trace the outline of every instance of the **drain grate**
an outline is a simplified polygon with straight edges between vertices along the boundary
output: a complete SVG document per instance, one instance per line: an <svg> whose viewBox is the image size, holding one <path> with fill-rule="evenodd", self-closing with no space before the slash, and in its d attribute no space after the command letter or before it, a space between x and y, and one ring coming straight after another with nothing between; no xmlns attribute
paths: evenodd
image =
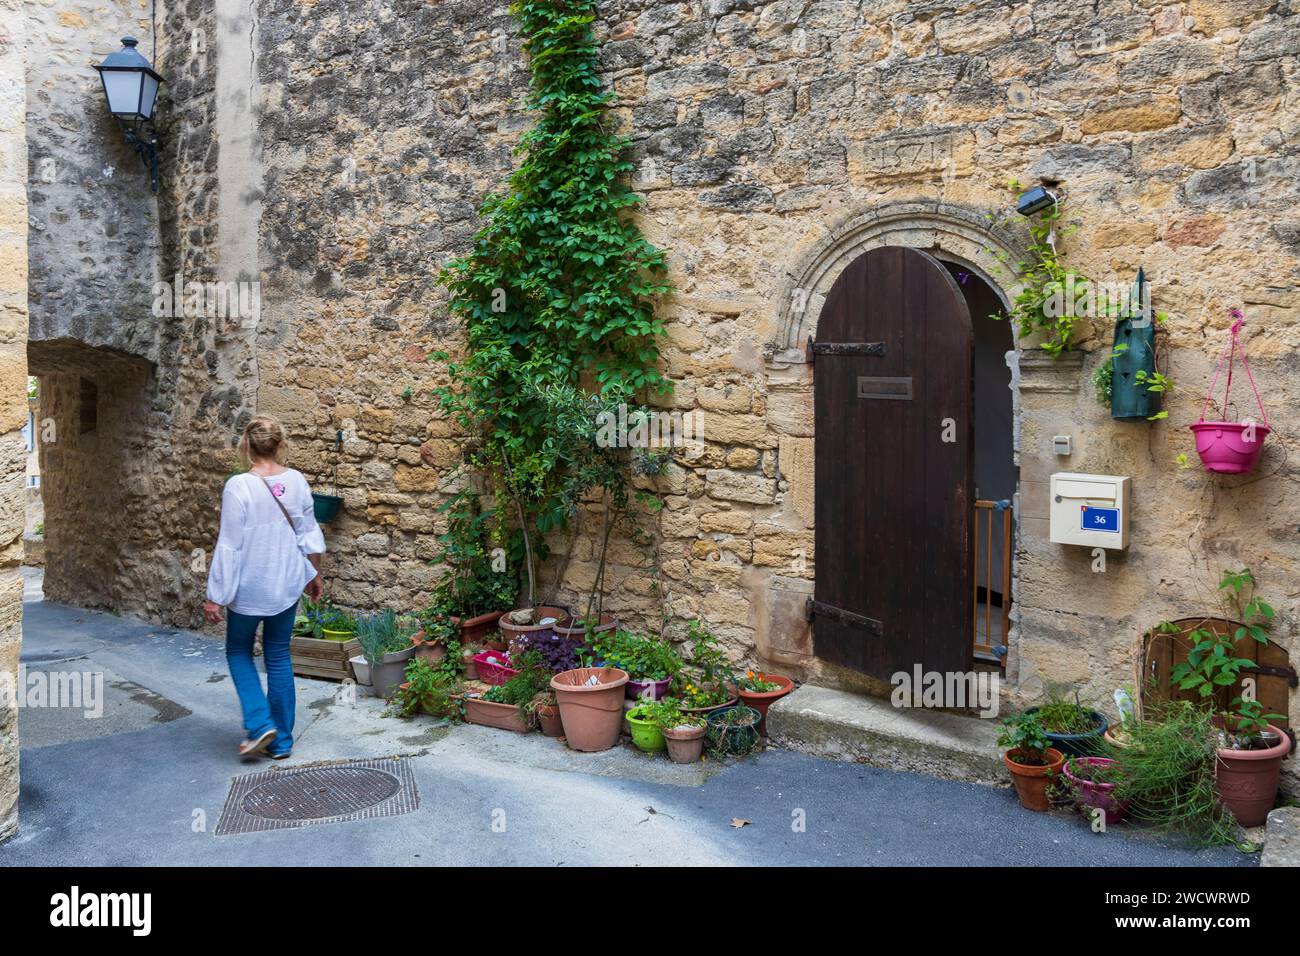
<svg viewBox="0 0 1300 956"><path fill-rule="evenodd" d="M285 770L272 769L235 778L215 832L217 836L390 816L412 812L418 807L419 796L406 761L397 757L341 763L322 764Z"/></svg>

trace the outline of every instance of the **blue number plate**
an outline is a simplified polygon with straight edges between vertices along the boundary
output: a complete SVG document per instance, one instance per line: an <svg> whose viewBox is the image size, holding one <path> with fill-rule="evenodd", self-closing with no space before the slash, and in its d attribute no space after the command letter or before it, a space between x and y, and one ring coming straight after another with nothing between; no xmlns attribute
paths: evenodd
<svg viewBox="0 0 1300 956"><path fill-rule="evenodd" d="M1094 531L1119 533L1119 516L1118 509L1081 506L1081 529L1087 531Z"/></svg>

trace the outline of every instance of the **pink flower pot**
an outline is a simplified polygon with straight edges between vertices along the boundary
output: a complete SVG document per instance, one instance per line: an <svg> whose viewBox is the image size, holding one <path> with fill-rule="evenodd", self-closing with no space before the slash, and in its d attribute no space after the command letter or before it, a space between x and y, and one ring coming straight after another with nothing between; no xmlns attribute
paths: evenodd
<svg viewBox="0 0 1300 956"><path fill-rule="evenodd" d="M1269 426L1261 423L1227 422L1202 422L1192 423L1189 427L1194 433L1197 451L1207 471L1228 474L1243 474L1253 470L1262 454L1264 441L1270 431ZM1253 441L1246 440L1247 431L1253 427Z"/></svg>
<svg viewBox="0 0 1300 956"><path fill-rule="evenodd" d="M1117 761L1108 758L1094 757L1072 757L1065 762L1063 772L1078 794L1080 802L1085 806L1104 810L1105 823L1109 825L1120 821L1127 812L1128 804L1115 799L1113 795L1116 785L1108 782L1097 782L1078 775L1071 770L1078 770L1080 766L1101 767L1113 766Z"/></svg>

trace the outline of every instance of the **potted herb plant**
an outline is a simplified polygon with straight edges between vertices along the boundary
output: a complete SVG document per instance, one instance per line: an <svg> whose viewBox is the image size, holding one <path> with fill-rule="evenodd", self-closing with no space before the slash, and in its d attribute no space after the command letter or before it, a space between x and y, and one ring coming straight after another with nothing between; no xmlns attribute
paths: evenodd
<svg viewBox="0 0 1300 956"><path fill-rule="evenodd" d="M1003 755L1004 762L1012 776L1012 780L1022 807L1029 810L1043 812L1049 809L1047 789L1051 777L1059 771L1064 761L1063 753L1051 747L1049 739L1037 713L1025 712L1007 718L1003 721L998 741L998 746L1010 748Z"/></svg>
<svg viewBox="0 0 1300 956"><path fill-rule="evenodd" d="M357 639L363 653L370 665L372 685L377 696L388 698L403 681L407 662L415 655L416 647L411 641L409 632L403 630L401 623L392 609L357 617Z"/></svg>
<svg viewBox="0 0 1300 956"><path fill-rule="evenodd" d="M301 614L296 616L290 642L291 660L294 673L304 676L340 680L355 676L351 659L361 653L361 648L356 639L355 624L350 614L326 602L314 602L304 596L301 602ZM325 633L328 626L332 633Z"/></svg>
<svg viewBox="0 0 1300 956"><path fill-rule="evenodd" d="M1192 644L1185 660L1172 669L1170 676L1180 691L1189 692L1208 709L1215 711L1212 719L1219 732L1216 769L1221 800L1243 826L1262 825L1276 798L1282 761L1290 749L1290 739L1270 720L1286 720L1283 714L1265 713L1261 702L1243 693L1224 705L1223 698L1241 683L1242 671L1254 667L1254 661L1238 655L1237 644L1250 638L1260 645L1269 644L1267 630L1275 616L1275 610L1257 594L1250 570L1225 571L1218 587L1234 605L1242 622L1230 634L1210 626L1197 627L1187 637ZM1175 624L1161 624L1160 631L1179 632Z"/></svg>
<svg viewBox="0 0 1300 956"><path fill-rule="evenodd" d="M1129 721L1125 729L1125 746L1114 751L1116 766L1114 800L1125 805L1130 816L1161 829L1190 839L1201 844L1235 844L1238 830L1222 802L1215 779L1220 733L1210 710L1191 701L1175 700L1148 703L1142 719Z"/></svg>
<svg viewBox="0 0 1300 956"><path fill-rule="evenodd" d="M1045 703L1027 709L1028 713L1036 714L1046 733L1050 746L1068 756L1084 756L1101 754L1102 738L1109 721L1104 714L1082 705L1079 701L1077 690L1073 700L1067 698L1063 688L1054 687L1049 689Z"/></svg>
<svg viewBox="0 0 1300 956"><path fill-rule="evenodd" d="M762 736L767 737L766 722L766 715L771 704L790 693L794 688L793 679L781 675L767 674L749 669L738 681L739 696L744 704L758 710L763 717L759 724L759 731Z"/></svg>
<svg viewBox="0 0 1300 956"><path fill-rule="evenodd" d="M660 701L644 704L643 708L659 729L664 738L669 757L673 762L686 764L698 762L702 757L708 721L699 716L685 713L680 709L679 701L671 697Z"/></svg>

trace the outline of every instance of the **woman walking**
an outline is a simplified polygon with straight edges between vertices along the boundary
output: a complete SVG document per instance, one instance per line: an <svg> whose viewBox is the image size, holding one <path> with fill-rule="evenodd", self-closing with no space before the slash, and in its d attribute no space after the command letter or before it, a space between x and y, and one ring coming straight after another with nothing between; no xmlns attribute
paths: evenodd
<svg viewBox="0 0 1300 956"><path fill-rule="evenodd" d="M264 753L278 760L291 755L296 702L289 646L299 597L303 593L318 601L323 589L318 557L326 550L323 535L315 519L310 487L302 474L281 464L285 443L283 427L271 417L257 416L249 422L238 447L250 469L229 479L223 490L219 536L210 567L204 613L209 623L221 623L223 606L227 609L226 650L228 665L240 701L246 737L239 746L239 755L249 757ZM257 626L262 625L267 685L265 693L252 656Z"/></svg>

